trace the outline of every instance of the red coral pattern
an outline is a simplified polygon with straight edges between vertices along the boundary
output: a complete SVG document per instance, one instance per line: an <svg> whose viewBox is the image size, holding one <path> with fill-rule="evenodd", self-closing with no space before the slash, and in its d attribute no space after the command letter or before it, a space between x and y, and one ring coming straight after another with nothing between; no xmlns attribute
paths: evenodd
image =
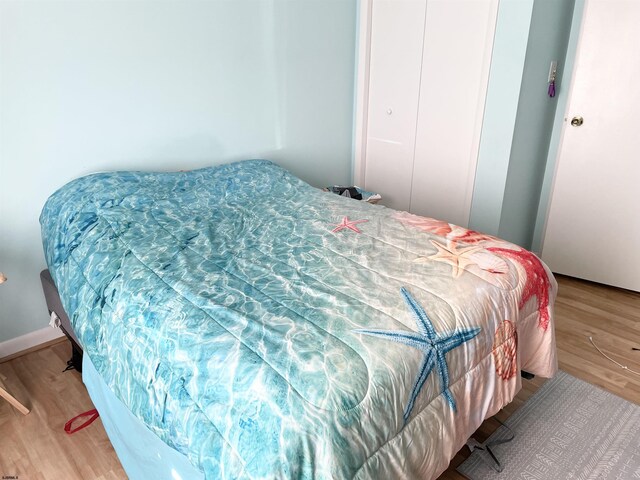
<svg viewBox="0 0 640 480"><path fill-rule="evenodd" d="M504 256L520 264L524 269L526 273L526 281L522 295L519 304L521 310L531 297L536 296L539 316L538 326L546 331L548 327L550 319L549 306L549 298L550 282L546 272L540 260L532 253L523 249L517 250L495 247L491 247L486 249L499 255Z"/></svg>
<svg viewBox="0 0 640 480"><path fill-rule="evenodd" d="M494 341L494 348L492 352L495 364L496 372L504 381L508 380L516 375L517 371L517 331L514 323L505 319L495 332Z"/></svg>
<svg viewBox="0 0 640 480"><path fill-rule="evenodd" d="M404 212L401 212L395 215L398 220L405 224L436 235L444 237L451 241L473 244L485 241L499 242L504 244L504 241L496 237L471 230L439 220L427 217L422 217Z"/></svg>
<svg viewBox="0 0 640 480"><path fill-rule="evenodd" d="M480 242L487 241L499 242L504 243L504 241L496 237L478 232L473 230L464 229L460 228L461 232L453 237L452 236L452 241L453 240L465 243L476 243Z"/></svg>
<svg viewBox="0 0 640 480"><path fill-rule="evenodd" d="M395 216L400 222L426 232L432 233L436 235L448 238L448 234L450 234L452 230L451 224L443 221L427 217L423 217L407 213L408 212L398 212Z"/></svg>

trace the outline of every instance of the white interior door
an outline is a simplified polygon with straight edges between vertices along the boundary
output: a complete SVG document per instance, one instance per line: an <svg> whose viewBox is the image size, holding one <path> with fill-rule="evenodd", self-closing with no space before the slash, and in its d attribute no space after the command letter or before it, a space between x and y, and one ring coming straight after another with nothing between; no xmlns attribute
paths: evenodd
<svg viewBox="0 0 640 480"><path fill-rule="evenodd" d="M640 106L640 56L637 49L640 44L640 0L620 0L598 1L588 0L586 4L557 167L542 253L542 257L554 272L630 289L640 291L640 136L636 122ZM581 126L571 126L571 120L578 117L584 118Z"/></svg>

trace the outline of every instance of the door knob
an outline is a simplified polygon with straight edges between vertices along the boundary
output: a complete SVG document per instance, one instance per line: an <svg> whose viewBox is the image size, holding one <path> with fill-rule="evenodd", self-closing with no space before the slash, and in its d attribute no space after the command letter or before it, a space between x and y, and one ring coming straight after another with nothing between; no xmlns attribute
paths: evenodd
<svg viewBox="0 0 640 480"><path fill-rule="evenodd" d="M576 116L571 119L571 125L575 127L578 127L582 125L584 120L583 121L583 117L579 116Z"/></svg>

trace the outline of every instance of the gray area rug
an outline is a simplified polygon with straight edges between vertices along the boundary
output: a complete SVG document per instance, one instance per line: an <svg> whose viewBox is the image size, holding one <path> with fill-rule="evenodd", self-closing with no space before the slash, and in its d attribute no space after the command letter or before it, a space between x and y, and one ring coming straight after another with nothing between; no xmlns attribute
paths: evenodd
<svg viewBox="0 0 640 480"><path fill-rule="evenodd" d="M504 423L517 435L512 442L491 447L505 468L500 474L488 466L481 456L487 454L476 451L457 468L458 472L473 480L495 479L502 480L520 479L533 480L596 479L617 480L640 479L640 407L559 370L555 377L547 382L516 412ZM508 430L501 426L490 438L497 439L508 437Z"/></svg>

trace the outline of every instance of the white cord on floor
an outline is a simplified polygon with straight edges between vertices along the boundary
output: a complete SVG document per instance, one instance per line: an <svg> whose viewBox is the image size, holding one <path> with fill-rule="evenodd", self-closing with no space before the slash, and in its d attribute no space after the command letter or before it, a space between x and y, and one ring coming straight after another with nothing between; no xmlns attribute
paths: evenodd
<svg viewBox="0 0 640 480"><path fill-rule="evenodd" d="M640 372L635 371L629 368L625 365L623 365L618 362L607 355L595 344L591 336L588 337L592 345L597 349L599 353L609 360L617 365L621 368L633 374L640 376Z"/></svg>

